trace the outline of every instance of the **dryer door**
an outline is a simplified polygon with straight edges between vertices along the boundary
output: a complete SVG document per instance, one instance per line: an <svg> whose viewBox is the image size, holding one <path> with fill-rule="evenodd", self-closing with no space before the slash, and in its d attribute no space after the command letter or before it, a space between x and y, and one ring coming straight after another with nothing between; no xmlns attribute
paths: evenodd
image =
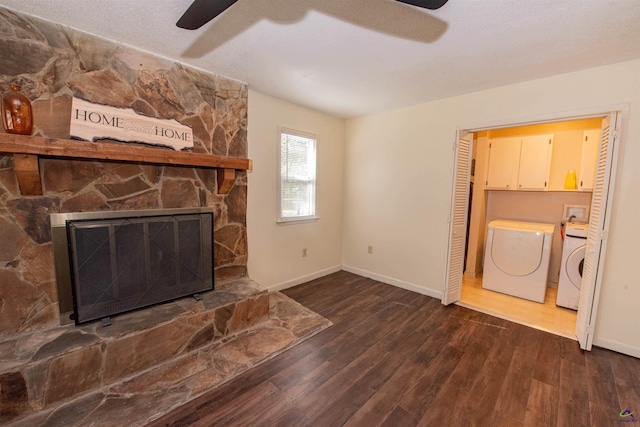
<svg viewBox="0 0 640 427"><path fill-rule="evenodd" d="M526 276L536 271L541 264L544 241L544 233L521 230L517 230L505 228L495 227L494 232L491 250L491 256L495 266L506 274L513 276Z"/></svg>
<svg viewBox="0 0 640 427"><path fill-rule="evenodd" d="M584 245L577 248L567 257L565 266L567 275L574 287L580 289L581 287L586 245Z"/></svg>

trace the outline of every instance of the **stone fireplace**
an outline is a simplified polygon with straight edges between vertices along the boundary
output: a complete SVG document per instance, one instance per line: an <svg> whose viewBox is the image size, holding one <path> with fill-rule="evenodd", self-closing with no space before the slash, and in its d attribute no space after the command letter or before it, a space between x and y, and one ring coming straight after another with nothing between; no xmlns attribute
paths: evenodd
<svg viewBox="0 0 640 427"><path fill-rule="evenodd" d="M219 194L215 169L134 162L85 160L41 157L39 161L42 195L22 196L17 180L14 156L0 152L0 359L0 424L32 411L38 411L122 379L247 328L268 318L269 297L247 279L246 192L246 171L236 171L235 179L226 194ZM68 140L72 96L105 105L131 108L144 115L175 120L193 129L194 153L247 158L247 86L241 83L191 68L61 26L0 9L0 49L11 54L0 59L0 91L4 92L15 81L33 103L35 136ZM171 208L208 208L214 213L213 274L217 290L219 282L221 292L210 292L199 302L184 299L148 309L142 314L124 314L120 322L102 330L93 322L81 327L66 325L60 314L65 312L55 280L50 214L79 212L166 209Z"/></svg>

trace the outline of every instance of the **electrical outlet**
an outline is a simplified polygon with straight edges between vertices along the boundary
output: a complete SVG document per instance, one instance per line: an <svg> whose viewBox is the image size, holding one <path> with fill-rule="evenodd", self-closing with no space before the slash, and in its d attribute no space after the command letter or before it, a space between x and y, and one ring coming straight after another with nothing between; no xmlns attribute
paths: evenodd
<svg viewBox="0 0 640 427"><path fill-rule="evenodd" d="M302 257L307 257L307 248L303 248L302 251Z"/></svg>
<svg viewBox="0 0 640 427"><path fill-rule="evenodd" d="M373 246L371 245L369 245L367 250L368 254L373 254Z"/></svg>

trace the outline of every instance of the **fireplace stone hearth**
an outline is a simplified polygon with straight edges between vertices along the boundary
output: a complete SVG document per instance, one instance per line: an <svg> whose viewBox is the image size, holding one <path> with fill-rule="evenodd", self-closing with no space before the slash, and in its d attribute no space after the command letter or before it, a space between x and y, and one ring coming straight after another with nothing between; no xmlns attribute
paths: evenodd
<svg viewBox="0 0 640 427"><path fill-rule="evenodd" d="M180 405L302 341L331 325L329 321L279 293L268 294L257 290L256 284L243 278L219 285L222 290L206 293L201 303L187 298L175 302L118 316L111 327L103 328L96 322L82 327L66 326L49 332L47 337L28 334L16 339L0 343L0 388L4 393L0 406L0 424L18 427L51 425L80 426L86 425L101 426L123 425L142 426ZM130 351L135 342L146 343L136 351Z"/></svg>
<svg viewBox="0 0 640 427"><path fill-rule="evenodd" d="M240 279L223 283L218 290L202 293L200 302L190 297L117 316L110 327L103 327L99 320L79 327L71 325L18 335L0 343L0 389L10 388L16 397L12 404L3 397L0 419L18 415L22 411L37 410L66 401L76 396L114 383L216 341L236 334L268 319L269 295L248 279ZM17 407L13 411L6 406Z"/></svg>

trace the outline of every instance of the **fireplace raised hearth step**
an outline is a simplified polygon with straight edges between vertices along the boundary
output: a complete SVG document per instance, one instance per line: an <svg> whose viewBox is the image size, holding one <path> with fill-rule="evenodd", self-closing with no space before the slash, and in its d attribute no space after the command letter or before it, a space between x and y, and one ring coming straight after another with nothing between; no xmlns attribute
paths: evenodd
<svg viewBox="0 0 640 427"><path fill-rule="evenodd" d="M14 421L10 426L25 427L59 425L67 427L76 426L104 426L125 425L133 427L143 426L179 406L301 342L331 325L329 321L280 293L271 293L269 297L270 312L268 321L259 323L243 332L222 339L180 356L141 373L95 391L85 393L61 405L53 406Z"/></svg>
<svg viewBox="0 0 640 427"><path fill-rule="evenodd" d="M73 417L88 416L98 420L115 405L125 412L133 408L135 413L143 414L145 403L153 403L144 419L148 420L195 396L316 331L329 325L328 321L280 294L268 294L248 279L238 279L231 282L216 284L216 290L202 294L202 301L188 298L115 317L111 326L104 328L99 321L79 327L70 325L39 332L22 334L0 343L0 386L3 391L3 400L0 404L0 423L17 422L38 425L55 412L57 417L70 416L65 408L72 408Z"/></svg>

